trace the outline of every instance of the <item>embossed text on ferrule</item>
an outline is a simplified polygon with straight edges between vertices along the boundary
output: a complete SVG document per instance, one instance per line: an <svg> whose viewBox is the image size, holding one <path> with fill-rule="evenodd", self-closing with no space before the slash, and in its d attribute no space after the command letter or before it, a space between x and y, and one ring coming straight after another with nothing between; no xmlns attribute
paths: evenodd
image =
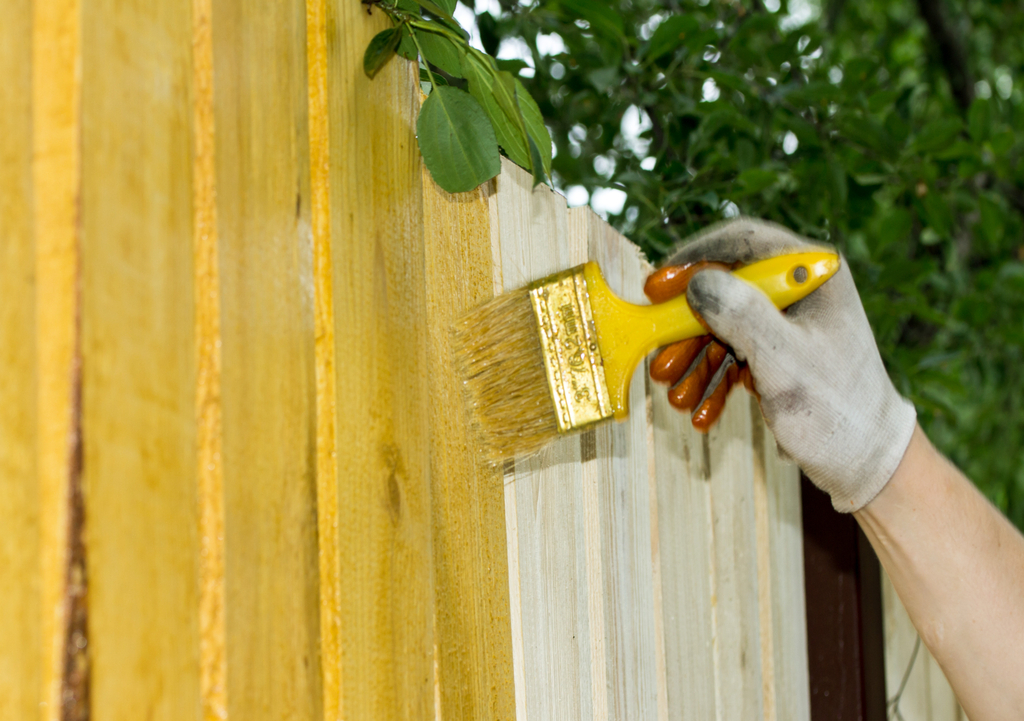
<svg viewBox="0 0 1024 721"><path fill-rule="evenodd" d="M580 429L613 416L601 358L593 328L593 319L582 266L542 281L530 290L530 298L537 321L547 376L560 432L565 433Z"/></svg>

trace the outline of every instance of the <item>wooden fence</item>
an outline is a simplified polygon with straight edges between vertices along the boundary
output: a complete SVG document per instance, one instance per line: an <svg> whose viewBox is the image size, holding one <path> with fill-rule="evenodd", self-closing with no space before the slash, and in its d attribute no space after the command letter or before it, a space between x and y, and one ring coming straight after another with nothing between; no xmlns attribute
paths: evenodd
<svg viewBox="0 0 1024 721"><path fill-rule="evenodd" d="M754 403L737 392L711 436L698 436L640 371L633 380L630 422L564 440L539 456L489 471L475 453L451 359L449 328L454 317L499 291L591 258L599 260L612 287L636 302L648 267L631 245L586 209L573 209L508 162L492 184L458 197L440 192L421 168L413 131L420 90L410 64L395 60L371 83L360 70L363 48L386 21L354 0L47 0L4 0L0 39L0 338L0 719L190 719L802 719L809 714L798 471L780 460Z"/></svg>

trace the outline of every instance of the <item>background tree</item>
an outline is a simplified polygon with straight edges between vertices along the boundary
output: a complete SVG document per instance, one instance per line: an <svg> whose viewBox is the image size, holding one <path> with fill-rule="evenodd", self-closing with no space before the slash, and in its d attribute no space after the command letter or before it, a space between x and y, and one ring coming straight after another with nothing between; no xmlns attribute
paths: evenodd
<svg viewBox="0 0 1024 721"><path fill-rule="evenodd" d="M1019 1L831 0L823 6L804 0L696 1L478 0L476 21L483 49L506 60L500 65L517 73L538 103L554 141L553 180L575 200L611 208L608 219L656 261L690 233L721 217L743 213L776 220L806 235L835 243L848 257L885 360L898 388L915 402L927 433L1018 526L1024 527L1024 99L1024 3Z"/></svg>

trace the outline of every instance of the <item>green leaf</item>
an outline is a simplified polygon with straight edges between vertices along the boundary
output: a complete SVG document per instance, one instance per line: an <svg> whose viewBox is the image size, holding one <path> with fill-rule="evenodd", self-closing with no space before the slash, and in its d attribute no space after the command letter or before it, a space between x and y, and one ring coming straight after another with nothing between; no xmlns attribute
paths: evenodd
<svg viewBox="0 0 1024 721"><path fill-rule="evenodd" d="M530 150L531 164L533 180L533 187L547 182L547 176L544 167L544 163L539 149L533 137L528 135L528 141Z"/></svg>
<svg viewBox="0 0 1024 721"><path fill-rule="evenodd" d="M980 98L976 98L971 105L968 114L968 125L971 138L975 141L981 143L988 139L991 131L992 120L991 115L991 106L988 99Z"/></svg>
<svg viewBox="0 0 1024 721"><path fill-rule="evenodd" d="M443 9L448 15L453 16L456 9L457 4L457 0L437 0L437 5Z"/></svg>
<svg viewBox="0 0 1024 721"><path fill-rule="evenodd" d="M456 44L443 35L423 31L417 32L416 37L422 49L426 61L452 76L458 78L463 78L462 63L460 57L462 53Z"/></svg>
<svg viewBox="0 0 1024 721"><path fill-rule="evenodd" d="M522 69L530 67L528 63L520 59L497 59L496 64L498 69L507 71L517 76Z"/></svg>
<svg viewBox="0 0 1024 721"><path fill-rule="evenodd" d="M778 180L778 175L775 171L757 168L752 168L742 172L736 179L741 188L739 195L733 194L733 197L745 196L759 193L773 185Z"/></svg>
<svg viewBox="0 0 1024 721"><path fill-rule="evenodd" d="M418 5L435 16L454 24L459 27L452 14L436 3L431 0L414 0Z"/></svg>
<svg viewBox="0 0 1024 721"><path fill-rule="evenodd" d="M930 190L922 201L925 210L925 214L928 224L940 238L950 238L953 230L953 219L949 203L938 193Z"/></svg>
<svg viewBox="0 0 1024 721"><path fill-rule="evenodd" d="M499 80L493 68L486 66L474 55L469 54L464 67L469 84L469 91L484 109L492 125L498 143L512 161L524 168L530 168L531 164L525 128L515 110L514 104L504 107L499 103L498 96L506 98L507 94L502 87L495 93L495 85L499 85Z"/></svg>
<svg viewBox="0 0 1024 721"><path fill-rule="evenodd" d="M500 158L494 131L483 108L469 93L450 86L439 86L434 89L424 102L417 121L417 137L425 165L439 186L450 193L467 192L497 175L500 170Z"/></svg>
<svg viewBox="0 0 1024 721"><path fill-rule="evenodd" d="M372 79L384 66L394 54L401 38L401 31L397 28L388 28L374 36L367 47L364 54L363 65L365 74Z"/></svg>
<svg viewBox="0 0 1024 721"><path fill-rule="evenodd" d="M699 22L692 15L675 15L666 19L658 26L650 40L647 48L646 59L652 61L657 59L681 46L689 37L699 31L700 27Z"/></svg>
<svg viewBox="0 0 1024 721"><path fill-rule="evenodd" d="M414 61L418 61L418 50L412 37L412 30L408 25L403 23L400 27L401 33L401 38L396 49L396 54L408 60Z"/></svg>
<svg viewBox="0 0 1024 721"><path fill-rule="evenodd" d="M533 160L533 151L535 147L541 159L541 166L546 177L550 176L552 159L552 142L539 107L520 81L516 78L515 83L517 100L531 145L531 160ZM537 176L537 167L533 168L535 179ZM545 182L543 178L540 182Z"/></svg>
<svg viewBox="0 0 1024 721"><path fill-rule="evenodd" d="M938 150L947 146L963 129L962 121L958 118L952 117L947 117L932 121L925 125L914 140L913 147L916 151L926 153Z"/></svg>
<svg viewBox="0 0 1024 721"><path fill-rule="evenodd" d="M561 0L560 5L571 14L586 20L595 34L613 42L621 44L624 40L624 25L621 15L609 4L605 2L595 2L591 0Z"/></svg>

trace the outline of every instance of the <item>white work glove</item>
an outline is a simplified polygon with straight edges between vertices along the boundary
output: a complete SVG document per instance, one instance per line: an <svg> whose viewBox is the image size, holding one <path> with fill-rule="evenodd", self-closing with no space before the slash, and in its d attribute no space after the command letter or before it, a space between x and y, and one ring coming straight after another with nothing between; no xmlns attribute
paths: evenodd
<svg viewBox="0 0 1024 721"><path fill-rule="evenodd" d="M843 258L839 271L817 290L782 314L761 291L721 270L699 271L689 283L686 296L691 307L702 316L715 335L730 345L738 359L749 363L765 418L781 449L790 456L819 488L829 493L838 512L855 512L872 500L891 478L903 456L916 425L915 406L898 394L886 373L847 263ZM751 219L741 218L711 226L684 246L668 263L674 265L704 260L744 264L790 252L806 251L815 247L781 226Z"/></svg>

